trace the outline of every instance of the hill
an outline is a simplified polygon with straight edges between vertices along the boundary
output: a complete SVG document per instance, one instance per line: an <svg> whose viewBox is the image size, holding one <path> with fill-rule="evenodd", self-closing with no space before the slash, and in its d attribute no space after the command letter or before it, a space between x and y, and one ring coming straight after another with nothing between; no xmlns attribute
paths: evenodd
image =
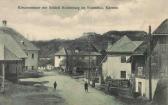
<svg viewBox="0 0 168 105"><path fill-rule="evenodd" d="M32 41L39 49L40 47L40 57L48 57L53 58L55 53L62 47L71 48L78 48L86 51L91 49L88 49L88 44L89 42L93 44L95 48L96 48L100 51L105 50L107 46L108 42L113 43L120 39L122 36L126 35L132 40L137 40L135 41L144 40L147 34L146 32L142 31L109 31L101 35L100 34L92 33L84 33L83 36L80 37L76 39L72 40L67 40L57 39L46 41Z"/></svg>

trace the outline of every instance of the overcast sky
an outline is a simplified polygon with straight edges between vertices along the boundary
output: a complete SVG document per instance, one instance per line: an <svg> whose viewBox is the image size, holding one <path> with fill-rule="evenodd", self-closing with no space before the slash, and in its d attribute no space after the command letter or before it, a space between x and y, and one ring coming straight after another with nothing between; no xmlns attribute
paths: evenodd
<svg viewBox="0 0 168 105"><path fill-rule="evenodd" d="M164 20L168 17L168 10L167 3L168 5L168 0L0 0L0 20L4 19L8 21L8 26L15 29L30 39L37 40L46 40L58 38L71 39L76 38L80 36L85 32L95 32L101 34L110 30L142 30L147 31L150 24L153 30ZM58 10L54 9L54 10L48 9L44 10L40 9L18 9L18 6L22 6L26 7L33 6L71 6L75 7L80 6L103 6L101 7L107 6L118 7L118 9L102 10L93 10L89 9L81 10Z"/></svg>

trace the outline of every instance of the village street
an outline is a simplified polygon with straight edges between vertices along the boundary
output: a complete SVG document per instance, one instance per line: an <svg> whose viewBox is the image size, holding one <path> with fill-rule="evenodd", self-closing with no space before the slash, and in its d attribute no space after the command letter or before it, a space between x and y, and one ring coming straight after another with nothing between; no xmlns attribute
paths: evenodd
<svg viewBox="0 0 168 105"><path fill-rule="evenodd" d="M65 100L69 105L127 105L122 103L114 97L112 96L107 95L102 92L97 90L90 87L89 90L89 91L87 94L84 90L83 83L80 81L74 79L68 76L62 75L56 73L55 75L51 76L46 76L41 78L31 79L27 79L25 80L36 81L49 81L49 83L45 84L45 85L49 87L53 87L54 80L55 81L57 81L57 85L58 84L56 92L58 92Z"/></svg>

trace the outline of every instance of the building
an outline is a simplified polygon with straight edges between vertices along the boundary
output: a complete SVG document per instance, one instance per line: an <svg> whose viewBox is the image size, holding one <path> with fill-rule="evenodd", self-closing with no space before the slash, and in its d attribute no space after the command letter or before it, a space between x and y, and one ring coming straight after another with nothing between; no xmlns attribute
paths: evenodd
<svg viewBox="0 0 168 105"><path fill-rule="evenodd" d="M104 80L108 77L111 77L111 79L116 80L121 80L130 79L131 77L132 72L131 71L131 63L128 63L127 60L129 60L131 56L136 49L137 48L142 44L142 41L131 41L127 36L123 36L122 38L112 45L113 44L108 44L106 60L102 65L103 72L103 76Z"/></svg>
<svg viewBox="0 0 168 105"><path fill-rule="evenodd" d="M90 51L92 52L80 50L78 48L72 49L74 48L69 49L71 48L64 49L66 48L63 48L56 53L55 54L55 64L54 62L55 67L57 67L61 68L62 71L69 72L71 74L77 75L75 74L81 75L85 75L85 79L88 80L92 81L93 80L96 78L99 79L96 81L99 81L100 72L98 71L101 69L101 65L99 65L101 60L101 56L102 56L101 54L95 51Z"/></svg>
<svg viewBox="0 0 168 105"><path fill-rule="evenodd" d="M133 90L136 94L137 92L139 96L147 96L149 92L148 87L149 87L149 83L148 74L147 70L146 70L148 65L147 64L147 42L143 42L143 44L142 44L136 49L132 55L130 61L131 59L132 68L131 68L132 70Z"/></svg>
<svg viewBox="0 0 168 105"><path fill-rule="evenodd" d="M154 97L155 95L155 91L157 87L158 81L164 78L167 78L168 76L168 56L167 58L168 50L168 19L161 23L161 24L153 33L151 37L151 54L149 55L148 52L149 48L148 44L150 43L146 43L142 44L139 48L138 47L132 56L131 58L132 66L132 70L135 77L135 81L134 87L135 85L134 91L139 93L139 95L143 96L149 99ZM149 83L149 65L151 65L151 87L150 89ZM151 64L149 64L149 56L152 56L151 57ZM151 89L151 97L150 95L150 91Z"/></svg>
<svg viewBox="0 0 168 105"><path fill-rule="evenodd" d="M22 49L22 51L26 54L27 58L26 56L24 64L25 66L25 70L37 70L38 66L38 55L39 49L36 47L28 40L22 35L14 30L14 29L4 26L5 27L0 27L0 31L2 35L6 35L7 37L7 35L11 38L12 38L15 43L17 43L17 46ZM8 42L11 44L14 44L10 42ZM8 39L5 40L8 41Z"/></svg>
<svg viewBox="0 0 168 105"><path fill-rule="evenodd" d="M23 72L24 67L24 63L27 56L23 49L22 49L18 43L8 32L8 28L4 27L0 27L0 70L1 80L4 80L4 78L9 80L16 81L17 81L17 78L19 74Z"/></svg>
<svg viewBox="0 0 168 105"><path fill-rule="evenodd" d="M55 53L54 62L54 67L57 68L61 68L65 73L66 67L66 63L67 65L66 61L64 64L63 61L65 61L68 55L67 50L65 48L61 48L58 52Z"/></svg>
<svg viewBox="0 0 168 105"><path fill-rule="evenodd" d="M153 44L155 45L152 52L152 57L153 55L152 60L153 62L152 69L155 69L152 71L158 72L158 74L153 76L157 78L160 77L168 77L168 55L167 57L168 53L168 19L166 19L166 20L162 22L160 26L153 32Z"/></svg>

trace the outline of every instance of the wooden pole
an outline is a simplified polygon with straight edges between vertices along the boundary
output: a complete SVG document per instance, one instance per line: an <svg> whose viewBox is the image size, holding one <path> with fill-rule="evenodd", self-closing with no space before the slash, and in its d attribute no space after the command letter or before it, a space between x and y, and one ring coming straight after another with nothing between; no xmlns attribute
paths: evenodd
<svg viewBox="0 0 168 105"><path fill-rule="evenodd" d="M148 48L150 49L148 49L149 63L149 99L152 100L152 77L151 64L151 26L149 26L149 47Z"/></svg>
<svg viewBox="0 0 168 105"><path fill-rule="evenodd" d="M89 44L91 44L90 40L90 36L88 36L88 41L89 47L88 45L89 55L89 64L88 77L88 82L90 85L91 73L91 60L90 53L91 53L90 49L91 45Z"/></svg>
<svg viewBox="0 0 168 105"><path fill-rule="evenodd" d="M1 92L4 92L5 88L5 63L2 63L2 79Z"/></svg>

